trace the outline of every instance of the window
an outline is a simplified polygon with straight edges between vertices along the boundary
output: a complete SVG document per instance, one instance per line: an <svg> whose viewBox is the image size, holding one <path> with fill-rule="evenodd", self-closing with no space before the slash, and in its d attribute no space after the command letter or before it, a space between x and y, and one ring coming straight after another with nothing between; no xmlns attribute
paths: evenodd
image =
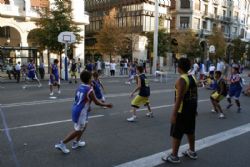
<svg viewBox="0 0 250 167"><path fill-rule="evenodd" d="M234 27L233 30L233 34L237 34L237 27Z"/></svg>
<svg viewBox="0 0 250 167"><path fill-rule="evenodd" d="M208 13L208 5L206 3L204 6L205 11L204 9L206 16Z"/></svg>
<svg viewBox="0 0 250 167"><path fill-rule="evenodd" d="M195 29L199 30L200 28L200 19L199 18L195 18L194 21L194 25Z"/></svg>
<svg viewBox="0 0 250 167"><path fill-rule="evenodd" d="M6 38L10 38L10 27L6 26L8 27L0 27L0 37Z"/></svg>
<svg viewBox="0 0 250 167"><path fill-rule="evenodd" d="M218 8L216 7L214 7L214 15L217 16L218 12Z"/></svg>
<svg viewBox="0 0 250 167"><path fill-rule="evenodd" d="M201 3L200 0L197 0L195 3L195 9L200 11L200 7Z"/></svg>
<svg viewBox="0 0 250 167"><path fill-rule="evenodd" d="M207 22L205 21L203 21L202 28L206 30L207 30Z"/></svg>
<svg viewBox="0 0 250 167"><path fill-rule="evenodd" d="M189 28L189 17L180 17L180 28L187 29L185 28Z"/></svg>
<svg viewBox="0 0 250 167"><path fill-rule="evenodd" d="M226 11L224 9L223 11L223 17L227 16L226 15Z"/></svg>
<svg viewBox="0 0 250 167"><path fill-rule="evenodd" d="M183 9L189 9L190 7L190 0L181 0L181 6L179 6Z"/></svg>

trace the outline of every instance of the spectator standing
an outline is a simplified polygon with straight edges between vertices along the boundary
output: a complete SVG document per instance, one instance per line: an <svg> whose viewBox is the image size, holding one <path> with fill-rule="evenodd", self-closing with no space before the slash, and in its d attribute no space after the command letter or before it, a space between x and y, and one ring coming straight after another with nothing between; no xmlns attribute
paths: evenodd
<svg viewBox="0 0 250 167"><path fill-rule="evenodd" d="M44 79L45 71L44 63L42 61L41 64L39 66L39 72L41 79Z"/></svg>
<svg viewBox="0 0 250 167"><path fill-rule="evenodd" d="M110 64L110 74L111 76L115 76L116 64L116 62L115 64L113 60Z"/></svg>
<svg viewBox="0 0 250 167"><path fill-rule="evenodd" d="M20 81L20 79L21 67L20 62L18 62L15 67L16 75L17 83L21 82Z"/></svg>

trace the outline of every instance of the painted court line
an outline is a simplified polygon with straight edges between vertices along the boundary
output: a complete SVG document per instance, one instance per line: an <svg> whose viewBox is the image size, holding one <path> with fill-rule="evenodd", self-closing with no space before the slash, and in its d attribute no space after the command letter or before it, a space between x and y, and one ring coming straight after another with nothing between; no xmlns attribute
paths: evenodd
<svg viewBox="0 0 250 167"><path fill-rule="evenodd" d="M72 102L73 100L73 98L63 98L65 99L60 99L44 100L35 101L25 102L12 103L6 104L2 104L2 108L9 108L13 107L28 106L38 105L47 104L57 103ZM131 94L129 93L118 93L120 94L116 93L118 94L107 94L106 96L107 98L122 97L128 96ZM165 93L169 92L173 92L175 90L173 89L168 89L166 90L157 90L151 91L151 94Z"/></svg>
<svg viewBox="0 0 250 167"><path fill-rule="evenodd" d="M221 132L217 134L200 139L196 141L196 151L198 151L211 146L238 136L246 133L250 132L250 123L244 125L225 131ZM114 167L152 167L163 164L164 162L161 160L162 156L165 156L171 153L171 149L158 153L145 157L132 161L121 164ZM187 149L188 149L188 144L184 144L186 145L182 145L179 150L179 153L181 153ZM184 155L178 155L181 157Z"/></svg>
<svg viewBox="0 0 250 167"><path fill-rule="evenodd" d="M16 127L8 128L8 130L24 129L25 128L36 127L49 125L61 123L67 122L71 122L73 120L69 119L66 119L68 120L55 121L42 123L29 125L25 125ZM150 108L153 110L163 108L171 107L175 104L171 104L169 105L156 106ZM104 117L104 115L93 115L95 116L91 116L88 118L93 118ZM209 101L209 99L202 99L204 100L200 100L197 102L202 102ZM143 111L147 110L147 108L143 108L143 109L136 110L139 111ZM109 114L112 115L117 115L121 113L112 113L114 114ZM127 113L131 111L126 111L123 113ZM4 129L0 129L0 131L4 131Z"/></svg>
<svg viewBox="0 0 250 167"><path fill-rule="evenodd" d="M27 128L36 127L44 126L49 125L61 123L70 122L72 121L72 119L68 119L66 120L56 121L43 123L28 125L21 126L17 127L8 128L8 130L14 130ZM97 118L105 116L103 115L93 115L95 116L90 116L89 119L93 118ZM4 131L6 129L0 129L0 131Z"/></svg>

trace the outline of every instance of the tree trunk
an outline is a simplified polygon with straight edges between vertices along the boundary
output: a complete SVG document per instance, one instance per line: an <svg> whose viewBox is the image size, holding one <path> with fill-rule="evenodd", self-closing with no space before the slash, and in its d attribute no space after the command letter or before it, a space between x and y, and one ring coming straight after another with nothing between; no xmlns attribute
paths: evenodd
<svg viewBox="0 0 250 167"><path fill-rule="evenodd" d="M48 64L48 74L50 74L50 65L51 67L50 58L50 50L48 48L47 52Z"/></svg>

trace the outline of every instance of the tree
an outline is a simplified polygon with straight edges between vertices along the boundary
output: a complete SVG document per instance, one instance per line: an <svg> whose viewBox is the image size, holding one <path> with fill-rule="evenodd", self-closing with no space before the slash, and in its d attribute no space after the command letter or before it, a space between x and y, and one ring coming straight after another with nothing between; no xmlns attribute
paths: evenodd
<svg viewBox="0 0 250 167"><path fill-rule="evenodd" d="M171 38L169 33L168 32L167 34L165 29L160 29L158 32L158 56L164 57L166 56L166 52L170 52L171 50ZM146 35L148 39L148 49L151 51L153 51L154 39L154 32L150 32L146 34Z"/></svg>
<svg viewBox="0 0 250 167"><path fill-rule="evenodd" d="M224 58L226 49L226 45L227 45L224 37L224 33L217 27L215 27L214 26L212 35L208 37L209 46L210 45L214 45L215 49L215 53L212 58L212 59L217 60L219 58Z"/></svg>
<svg viewBox="0 0 250 167"><path fill-rule="evenodd" d="M125 34L124 34L123 30L118 27L116 19L117 12L115 8L113 8L109 13L108 15L104 16L102 28L96 36L97 44L96 43L97 50L98 50L102 53L106 54L110 56L110 61L112 60L112 56L114 56L121 51L124 40L126 40Z"/></svg>
<svg viewBox="0 0 250 167"><path fill-rule="evenodd" d="M181 31L178 31L174 32L172 36L176 41L177 42L176 46L177 52L183 54L187 55L187 57L193 58L200 57L202 53L202 49L199 43L200 43L199 39L194 32L189 29Z"/></svg>
<svg viewBox="0 0 250 167"><path fill-rule="evenodd" d="M76 36L76 42L78 43L82 38L79 33L81 32L81 30L73 21L71 4L71 0L55 0L54 3L54 7L51 9L47 8L43 10L38 11L40 15L41 19L38 19L36 23L39 28L39 29L35 31L32 35L32 37L39 45L42 49L46 48L51 52L61 55L64 49L64 44L60 43L57 41L58 37L59 34L64 31L68 31L73 32Z"/></svg>
<svg viewBox="0 0 250 167"><path fill-rule="evenodd" d="M246 50L245 51L246 45L246 43L244 42L239 38L235 39L232 41L233 46L233 50L232 55L233 60L237 61L237 62L242 59L244 55Z"/></svg>

